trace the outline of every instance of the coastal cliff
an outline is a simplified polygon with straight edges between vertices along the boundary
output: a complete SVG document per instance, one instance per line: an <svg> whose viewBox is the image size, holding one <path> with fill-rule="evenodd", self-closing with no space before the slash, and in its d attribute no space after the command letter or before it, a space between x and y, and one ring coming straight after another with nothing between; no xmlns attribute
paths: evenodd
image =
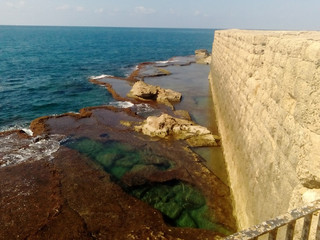
<svg viewBox="0 0 320 240"><path fill-rule="evenodd" d="M218 125L221 136L234 202L235 215L240 229L245 228L283 213L292 208L320 197L320 117L320 32L257 31L231 30L216 31L212 52L211 71L209 76Z"/></svg>

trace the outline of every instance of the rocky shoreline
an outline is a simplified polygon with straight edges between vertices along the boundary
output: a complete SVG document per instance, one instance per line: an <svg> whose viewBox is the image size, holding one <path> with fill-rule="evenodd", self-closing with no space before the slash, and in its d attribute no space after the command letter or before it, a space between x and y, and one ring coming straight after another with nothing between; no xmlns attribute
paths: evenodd
<svg viewBox="0 0 320 240"><path fill-rule="evenodd" d="M121 103L131 102L132 107L126 108L103 106L84 108L77 113L70 113L54 116L47 116L36 119L30 125L33 137L20 130L0 133L0 139L10 139L18 146L16 155L3 152L0 156L8 161L0 168L1 209L0 218L0 239L166 239L217 239L234 231L236 225L233 217L229 188L204 166L200 157L191 151L190 147L211 146L218 146L220 139L206 128L191 121L188 113L180 109L175 111L175 104L184 97L178 92L145 83L144 79L150 77L170 76L170 71L166 70L166 66L187 66L195 62L194 57L177 57L161 63L143 63L126 79L109 76L89 79L92 83L105 86L115 99ZM20 149L34 153L25 161L10 162L10 158L19 160ZM40 146L55 146L58 142L58 147L42 155L39 154L46 151ZM137 111L137 106L145 107L146 103L150 109L146 112Z"/></svg>

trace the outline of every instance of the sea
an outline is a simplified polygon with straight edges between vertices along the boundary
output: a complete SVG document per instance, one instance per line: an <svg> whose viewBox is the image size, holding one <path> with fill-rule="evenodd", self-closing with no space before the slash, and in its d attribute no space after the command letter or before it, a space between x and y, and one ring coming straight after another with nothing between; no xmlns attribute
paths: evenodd
<svg viewBox="0 0 320 240"><path fill-rule="evenodd" d="M92 84L87 80L92 76L97 76L106 74L122 77L128 76L140 62L163 61L175 56L184 56L193 55L196 49L207 49L210 53L214 35L214 29L175 29L153 28L124 28L102 27L54 27L32 26L0 26L0 131L22 128L27 128L32 120L41 116L59 114L67 112L75 112L84 107L90 106L107 105L113 100L110 94L102 87Z"/></svg>

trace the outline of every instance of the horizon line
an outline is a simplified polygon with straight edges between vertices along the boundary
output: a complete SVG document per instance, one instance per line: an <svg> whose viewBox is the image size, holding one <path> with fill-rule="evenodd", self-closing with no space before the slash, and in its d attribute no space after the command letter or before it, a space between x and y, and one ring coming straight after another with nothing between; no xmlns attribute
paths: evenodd
<svg viewBox="0 0 320 240"><path fill-rule="evenodd" d="M213 28L205 27L156 27L138 26L104 26L86 25L40 25L34 24L36 25L30 24L0 24L0 26L4 26L23 27L86 27L91 28L89 27L96 28L141 28L160 29L205 29L209 30L228 29L226 28L217 28L211 27Z"/></svg>

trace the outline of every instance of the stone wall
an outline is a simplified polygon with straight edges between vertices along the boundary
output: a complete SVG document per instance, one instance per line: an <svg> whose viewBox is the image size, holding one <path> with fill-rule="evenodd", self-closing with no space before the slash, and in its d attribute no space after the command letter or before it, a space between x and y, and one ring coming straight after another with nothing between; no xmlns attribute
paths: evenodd
<svg viewBox="0 0 320 240"><path fill-rule="evenodd" d="M303 203L320 197L320 32L293 32L224 30L216 32L213 46L210 79L218 125L221 136L229 177L230 185L233 193L235 212L240 229L245 228L281 214Z"/></svg>

